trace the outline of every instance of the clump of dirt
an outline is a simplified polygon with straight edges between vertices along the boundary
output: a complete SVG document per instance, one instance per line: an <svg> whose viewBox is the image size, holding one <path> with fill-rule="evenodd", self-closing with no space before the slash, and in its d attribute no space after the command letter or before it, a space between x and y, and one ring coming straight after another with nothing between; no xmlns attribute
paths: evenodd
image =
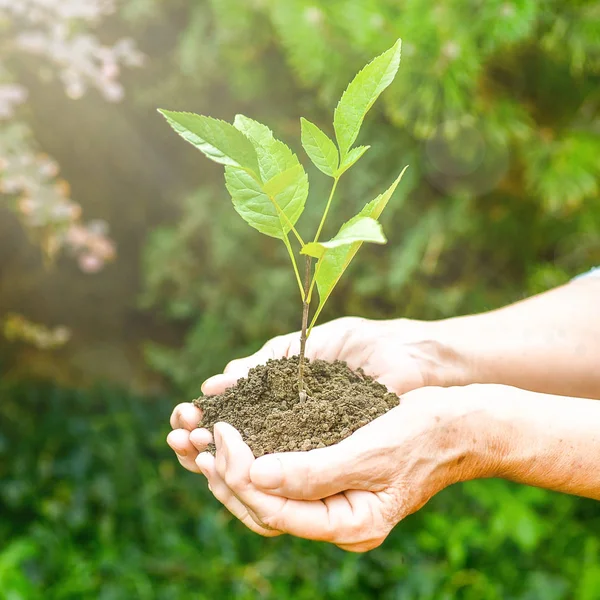
<svg viewBox="0 0 600 600"><path fill-rule="evenodd" d="M306 451L336 444L361 427L380 416L399 404L399 398L360 370L354 373L342 360L331 363L320 360L306 361L305 374L306 387L309 396L304 402L300 402L297 387L298 361L296 357L271 360L266 364L251 369L247 377L221 395L200 397L193 403L203 411L203 417L199 426L210 429L218 422L227 422L240 432L256 457L269 453L292 451Z"/></svg>

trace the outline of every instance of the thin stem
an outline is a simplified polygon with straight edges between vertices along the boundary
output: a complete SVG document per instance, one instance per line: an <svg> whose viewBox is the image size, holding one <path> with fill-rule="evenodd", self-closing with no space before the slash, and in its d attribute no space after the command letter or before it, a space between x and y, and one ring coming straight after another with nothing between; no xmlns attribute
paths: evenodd
<svg viewBox="0 0 600 600"><path fill-rule="evenodd" d="M318 229L314 241L315 243L318 242L321 233L325 223L336 189L339 181L339 177L334 179L334 183L326 206L325 210Z"/></svg>
<svg viewBox="0 0 600 600"><path fill-rule="evenodd" d="M302 300L304 303L305 297L305 292L300 276L296 260L291 245L289 241L288 235L287 234L283 240L291 260L295 274L297 282L299 287Z"/></svg>
<svg viewBox="0 0 600 600"><path fill-rule="evenodd" d="M305 353L307 337L307 330L310 304L308 300L308 296L311 282L311 271L312 261L311 257L306 256L305 269L305 283L304 288L303 311L302 321L301 340L299 360L298 383L299 397L301 402L305 402L307 395L304 379Z"/></svg>

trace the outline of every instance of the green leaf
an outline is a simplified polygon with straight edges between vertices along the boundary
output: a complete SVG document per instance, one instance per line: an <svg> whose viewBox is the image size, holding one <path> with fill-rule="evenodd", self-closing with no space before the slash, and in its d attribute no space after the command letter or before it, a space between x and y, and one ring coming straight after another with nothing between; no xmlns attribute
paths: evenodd
<svg viewBox="0 0 600 600"><path fill-rule="evenodd" d="M398 40L392 48L370 62L353 80L344 93L335 111L334 120L334 126L338 143L343 161L358 135L364 119L367 113L380 95L392 82L399 68L401 52L401 40Z"/></svg>
<svg viewBox="0 0 600 600"><path fill-rule="evenodd" d="M325 174L333 177L339 166L339 155L338 150L333 141L315 125L306 119L301 118L301 134L302 144L309 157L316 167Z"/></svg>
<svg viewBox="0 0 600 600"><path fill-rule="evenodd" d="M339 177L350 168L369 150L371 146L359 146L350 150L334 176Z"/></svg>
<svg viewBox="0 0 600 600"><path fill-rule="evenodd" d="M302 166L298 164L278 175L265 184L257 181L244 170L228 166L225 170L226 184L232 198L234 208L247 223L262 233L278 239L284 239L295 224L303 212L308 194L308 178Z"/></svg>
<svg viewBox="0 0 600 600"><path fill-rule="evenodd" d="M263 185L264 192L269 196L273 198L281 194L291 186L295 186L305 174L303 168L300 164L298 164L275 176Z"/></svg>
<svg viewBox="0 0 600 600"><path fill-rule="evenodd" d="M261 145L266 144L273 140L274 138L272 131L266 126L250 118L240 114L235 116L234 123L234 127L246 135L253 143Z"/></svg>
<svg viewBox="0 0 600 600"><path fill-rule="evenodd" d="M300 163L297 157L287 145L275 138L271 130L266 126L243 115L237 115L234 122L234 126L247 136L255 148L258 158L259 166L262 180L267 181L271 179L276 175Z"/></svg>
<svg viewBox="0 0 600 600"><path fill-rule="evenodd" d="M284 239L303 212L308 194L308 178L296 155L282 142L276 139L268 127L243 115L236 115L233 125L250 140L257 154L261 178L264 183L256 182L238 169L226 169L226 183L236 210L245 221L262 233L280 239Z"/></svg>
<svg viewBox="0 0 600 600"><path fill-rule="evenodd" d="M350 245L359 242L363 243L366 242L380 244L386 244L386 239L381 226L375 219L358 215L343 225L338 234L331 240L327 242L313 242L304 246L301 253L317 258L321 258L328 250Z"/></svg>
<svg viewBox="0 0 600 600"><path fill-rule="evenodd" d="M159 110L174 130L187 141L196 147L210 159L220 164L246 169L254 173L258 176L259 172L259 165L256 151L251 141L241 132L229 123L209 117L188 113Z"/></svg>
<svg viewBox="0 0 600 600"><path fill-rule="evenodd" d="M362 245L362 241L355 241L349 245L345 245L329 249L322 254L316 272L316 284L319 292L320 302L315 318L316 319L343 274ZM341 228L344 229L363 218L378 219L395 191L408 167L405 168L393 184L382 194L367 204L359 214ZM342 234L341 229L336 238Z"/></svg>

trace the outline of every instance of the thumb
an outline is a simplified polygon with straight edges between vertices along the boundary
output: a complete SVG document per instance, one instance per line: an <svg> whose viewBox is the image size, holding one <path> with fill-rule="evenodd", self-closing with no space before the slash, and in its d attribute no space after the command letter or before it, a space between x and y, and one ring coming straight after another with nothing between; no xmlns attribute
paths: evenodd
<svg viewBox="0 0 600 600"><path fill-rule="evenodd" d="M250 479L256 487L269 494L297 500L318 500L351 489L364 489L368 483L365 477L361 476L360 469L361 460L350 444L342 443L331 447L304 452L297 452L266 455L255 460L250 470Z"/></svg>

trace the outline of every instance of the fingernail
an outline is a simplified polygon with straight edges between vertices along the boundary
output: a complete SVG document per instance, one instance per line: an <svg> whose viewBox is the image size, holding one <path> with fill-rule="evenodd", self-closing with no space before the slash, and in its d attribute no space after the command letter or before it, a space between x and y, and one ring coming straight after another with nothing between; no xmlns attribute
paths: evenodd
<svg viewBox="0 0 600 600"><path fill-rule="evenodd" d="M250 474L252 482L259 487L266 489L275 489L281 486L283 482L283 469L281 461L277 458L273 456L265 456L257 459L252 466Z"/></svg>
<svg viewBox="0 0 600 600"><path fill-rule="evenodd" d="M187 456L187 451L185 450L180 450L182 449L178 450L177 449L176 453L179 457L184 458Z"/></svg>

